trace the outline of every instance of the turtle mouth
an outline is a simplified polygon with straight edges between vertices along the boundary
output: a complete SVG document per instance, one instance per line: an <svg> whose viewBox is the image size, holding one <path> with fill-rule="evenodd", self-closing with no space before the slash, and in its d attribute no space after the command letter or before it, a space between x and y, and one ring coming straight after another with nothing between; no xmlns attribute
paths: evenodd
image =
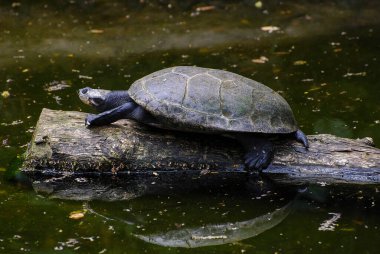
<svg viewBox="0 0 380 254"><path fill-rule="evenodd" d="M107 94L111 92L110 90L98 89L94 89L87 87L83 88L78 90L78 95L80 99L84 104L92 106L97 106L94 102L95 99L105 100Z"/></svg>
<svg viewBox="0 0 380 254"><path fill-rule="evenodd" d="M90 88L83 88L78 90L78 95L80 99L84 104L88 105L92 106L91 105L89 94L91 93L88 93L89 89Z"/></svg>
<svg viewBox="0 0 380 254"><path fill-rule="evenodd" d="M89 98L86 98L79 95L80 100L85 104L91 106L92 106Z"/></svg>

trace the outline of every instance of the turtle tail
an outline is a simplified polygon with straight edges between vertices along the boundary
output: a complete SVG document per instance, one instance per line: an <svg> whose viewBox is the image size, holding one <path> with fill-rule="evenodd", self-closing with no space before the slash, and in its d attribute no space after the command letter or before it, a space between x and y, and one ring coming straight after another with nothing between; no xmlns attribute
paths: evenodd
<svg viewBox="0 0 380 254"><path fill-rule="evenodd" d="M302 143L307 150L309 148L309 144L308 140L306 136L302 131L298 129L294 134L295 139L300 143Z"/></svg>

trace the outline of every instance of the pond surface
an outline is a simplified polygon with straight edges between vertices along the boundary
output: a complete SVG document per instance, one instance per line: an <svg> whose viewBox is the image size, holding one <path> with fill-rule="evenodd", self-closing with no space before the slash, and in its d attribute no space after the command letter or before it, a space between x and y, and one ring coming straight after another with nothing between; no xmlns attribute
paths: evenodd
<svg viewBox="0 0 380 254"><path fill-rule="evenodd" d="M126 89L135 80L156 70L177 65L194 65L232 71L259 81L280 92L292 107L300 127L306 134L327 133L350 138L372 137L376 144L380 144L380 32L380 3L376 1L273 1L184 1L161 0L154 1L134 0L127 3L120 1L43 1L24 2L0 1L0 253L288 253L377 253L380 247L380 223L379 192L376 187L328 188L314 186L302 194L291 191L277 190L256 194L247 186L238 190L209 190L198 192L157 194L138 198L127 202L82 202L51 200L39 196L23 183L22 178L15 170L18 165L18 157L25 151L42 108L89 111L77 98L76 91L85 86L109 89ZM200 230L220 232L214 238L197 235ZM224 241L227 234L234 234L235 242ZM196 246L199 242L209 246L190 249L182 247ZM68 217L72 217L85 215L77 220ZM180 241L188 245L180 247Z"/></svg>

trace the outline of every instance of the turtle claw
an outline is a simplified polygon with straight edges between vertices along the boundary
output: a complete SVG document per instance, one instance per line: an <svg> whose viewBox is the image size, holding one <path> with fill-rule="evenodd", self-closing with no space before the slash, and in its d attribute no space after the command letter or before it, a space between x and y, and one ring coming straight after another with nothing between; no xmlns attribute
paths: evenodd
<svg viewBox="0 0 380 254"><path fill-rule="evenodd" d="M255 166L260 172L262 169L266 169L269 165L271 161L272 157L272 155L270 154L265 154L263 153L258 159L255 165Z"/></svg>
<svg viewBox="0 0 380 254"><path fill-rule="evenodd" d="M96 118L96 115L92 114L88 114L86 118L85 119L85 126L87 127L91 127L92 125L93 120Z"/></svg>
<svg viewBox="0 0 380 254"><path fill-rule="evenodd" d="M250 155L248 152L245 157L245 165L250 169L254 169L257 161L257 157L251 156Z"/></svg>
<svg viewBox="0 0 380 254"><path fill-rule="evenodd" d="M260 151L255 150L248 152L245 156L245 164L248 169L252 171L257 170L255 171L260 171L259 172L268 167L271 161L273 153L270 151L266 151L264 150Z"/></svg>
<svg viewBox="0 0 380 254"><path fill-rule="evenodd" d="M274 152L273 147L273 146L270 141L262 139L258 139L254 140L251 141L255 143L250 147L248 151L244 157L244 161L247 168L252 171L258 171L260 172L268 167L273 157Z"/></svg>

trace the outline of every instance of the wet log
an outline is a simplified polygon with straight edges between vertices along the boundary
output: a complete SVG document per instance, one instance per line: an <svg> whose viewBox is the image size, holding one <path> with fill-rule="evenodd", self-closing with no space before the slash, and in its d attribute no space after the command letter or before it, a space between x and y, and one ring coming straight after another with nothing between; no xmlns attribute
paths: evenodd
<svg viewBox="0 0 380 254"><path fill-rule="evenodd" d="M180 180L200 178L208 179L207 184L214 181L215 177L222 177L225 182L232 182L237 179L246 179L248 175L242 163L242 159L244 152L239 144L233 140L218 136L176 132L158 129L127 120L121 120L111 125L99 127L88 128L84 126L85 113L43 109L27 152L22 170L35 181L41 183L40 179L59 180L65 178L74 178L77 183L83 187L87 180L81 180L81 176L85 177L96 176L97 183L105 181L105 176L118 177L119 181L124 181L120 177L141 174L148 175L153 178L144 177L144 181L156 182L155 178L161 178L162 184L169 179L176 181ZM293 140L276 140L276 152L273 162L260 176L271 179L278 183L297 185L306 183L337 184L345 183L352 184L380 184L380 149L375 148L371 139L367 138L354 140L325 134L309 135L310 147L308 151ZM190 180L187 184L193 185Z"/></svg>

